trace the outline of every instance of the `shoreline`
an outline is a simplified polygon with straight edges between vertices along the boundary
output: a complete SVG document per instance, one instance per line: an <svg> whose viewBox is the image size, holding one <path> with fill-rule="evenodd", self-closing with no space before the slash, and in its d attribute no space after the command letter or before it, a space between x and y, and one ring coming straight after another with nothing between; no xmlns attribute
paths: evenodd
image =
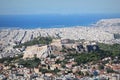
<svg viewBox="0 0 120 80"><path fill-rule="evenodd" d="M89 28L93 27L91 28L96 27L101 27L99 26L103 23L102 22L104 23L104 20L106 22L111 24L114 23L118 22L118 25L120 23L119 19L120 21L120 18L114 18L106 19L108 18L104 19L101 19L97 21L95 22L97 23L90 24L85 26L79 25L73 25L69 26L68 24L68 26L60 25L51 26L41 27L34 27L34 26L29 28L29 26L24 28L22 27L24 26L18 27L13 27L15 26L11 27L0 27L0 31L1 30L7 29L5 30L9 29L7 30L11 29L12 30L18 29L16 30L22 30L20 29L25 30L30 30L41 29L45 30L43 29L56 29L69 28L79 28L86 27L84 28ZM109 26L104 24L103 24L102 26ZM109 22L107 22L107 21L108 21ZM112 23L112 21L113 21L113 22ZM110 24L110 26L111 26L111 25Z"/></svg>
<svg viewBox="0 0 120 80"><path fill-rule="evenodd" d="M78 25L76 26L70 26L58 27L49 27L43 28L39 27L31 28L26 28L14 27L8 28L10 27L0 27L0 29L13 29L11 30L19 29L28 30L41 29L55 29L68 28L74 28L87 27L95 27L93 26L82 26Z"/></svg>

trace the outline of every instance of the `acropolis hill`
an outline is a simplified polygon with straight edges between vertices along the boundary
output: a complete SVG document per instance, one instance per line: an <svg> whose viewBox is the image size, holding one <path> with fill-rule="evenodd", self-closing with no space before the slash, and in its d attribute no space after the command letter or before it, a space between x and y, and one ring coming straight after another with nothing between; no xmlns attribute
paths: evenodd
<svg viewBox="0 0 120 80"><path fill-rule="evenodd" d="M0 55L3 54L5 55L3 56L15 55L13 54L18 53L14 48L13 50L13 46L14 46L18 43L20 44L31 40L39 36L44 37L51 37L65 39L81 40L83 39L89 41L95 41L97 42L111 44L116 43L120 43L120 19L118 18L116 19L104 19L99 21L95 24L94 24L89 27L77 26L73 27L61 28L57 28L41 29L1 29L0 32ZM0 57L2 57L1 55Z"/></svg>

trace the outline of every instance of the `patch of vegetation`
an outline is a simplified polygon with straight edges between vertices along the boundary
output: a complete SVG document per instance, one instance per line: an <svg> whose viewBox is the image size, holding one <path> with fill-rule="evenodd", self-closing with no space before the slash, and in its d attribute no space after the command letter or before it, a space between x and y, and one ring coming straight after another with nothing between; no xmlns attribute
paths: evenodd
<svg viewBox="0 0 120 80"><path fill-rule="evenodd" d="M14 57L7 57L0 59L0 63L4 63L8 64L12 62L13 61L14 61L23 57L23 56L24 55L20 54Z"/></svg>
<svg viewBox="0 0 120 80"><path fill-rule="evenodd" d="M111 68L107 68L107 73L113 73L116 72L112 69Z"/></svg>
<svg viewBox="0 0 120 80"><path fill-rule="evenodd" d="M88 53L90 54L86 53L83 53L79 55L74 55L75 61L75 63L76 61L78 65L82 63L84 64L89 62L96 61L100 60L100 56L96 53L95 52L93 53Z"/></svg>
<svg viewBox="0 0 120 80"><path fill-rule="evenodd" d="M52 73L56 74L61 71L57 68L53 70L40 68L39 71L43 73L43 74L48 73Z"/></svg>
<svg viewBox="0 0 120 80"><path fill-rule="evenodd" d="M76 63L77 61L78 66L80 64L84 64L90 62L96 62L104 58L109 57L113 58L113 59L117 56L120 60L120 44L112 44L114 45L100 43L98 45L100 49L99 51L86 52L80 53L82 54L78 53L67 53L69 54L65 55L65 59L70 59L74 57L75 61Z"/></svg>
<svg viewBox="0 0 120 80"><path fill-rule="evenodd" d="M19 60L18 64L25 66L23 67L32 68L37 67L41 61L39 58L32 58L34 59L29 59L25 60L23 59Z"/></svg>
<svg viewBox="0 0 120 80"><path fill-rule="evenodd" d="M32 39L34 40L28 41L26 42L15 46L12 48L22 48L22 46L30 46L40 44L50 44L52 42L52 38L50 37L38 37L36 38Z"/></svg>
<svg viewBox="0 0 120 80"><path fill-rule="evenodd" d="M105 56L117 57L116 56L120 57L120 44L112 44L114 45L100 43L98 44L99 48L103 51L101 52L104 53L104 57Z"/></svg>

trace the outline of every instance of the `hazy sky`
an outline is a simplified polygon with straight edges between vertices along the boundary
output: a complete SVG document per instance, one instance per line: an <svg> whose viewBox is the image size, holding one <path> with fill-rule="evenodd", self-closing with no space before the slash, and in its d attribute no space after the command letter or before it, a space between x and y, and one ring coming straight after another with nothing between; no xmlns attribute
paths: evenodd
<svg viewBox="0 0 120 80"><path fill-rule="evenodd" d="M79 14L96 13L120 13L120 0L0 0L0 14Z"/></svg>

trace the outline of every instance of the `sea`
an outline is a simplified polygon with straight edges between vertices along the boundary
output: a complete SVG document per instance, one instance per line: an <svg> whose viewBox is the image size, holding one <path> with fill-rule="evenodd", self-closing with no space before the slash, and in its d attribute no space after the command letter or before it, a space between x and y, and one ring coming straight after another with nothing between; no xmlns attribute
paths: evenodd
<svg viewBox="0 0 120 80"><path fill-rule="evenodd" d="M65 14L67 15L53 14L43 14L39 15L0 15L0 29L3 28L20 28L27 29L42 28L42 29L45 28L59 28L68 27L83 26L91 26L91 25L96 23L98 21L102 19L109 19L116 18L120 18L120 14L80 14L82 15L78 14L70 15Z"/></svg>

